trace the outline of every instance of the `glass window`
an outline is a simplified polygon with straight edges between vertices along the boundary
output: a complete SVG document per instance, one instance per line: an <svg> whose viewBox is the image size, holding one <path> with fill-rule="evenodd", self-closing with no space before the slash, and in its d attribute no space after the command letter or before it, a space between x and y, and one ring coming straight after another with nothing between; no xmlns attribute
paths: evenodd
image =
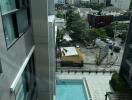
<svg viewBox="0 0 132 100"><path fill-rule="evenodd" d="M24 33L22 32L26 31L27 27L28 27L28 23L27 10L22 10L22 11L17 13L17 17L18 31L20 33Z"/></svg>
<svg viewBox="0 0 132 100"><path fill-rule="evenodd" d="M16 99L17 100L24 100L25 98L25 93L26 95L25 91L25 87L22 81L22 77L20 80L20 84L17 86L19 87L17 92Z"/></svg>
<svg viewBox="0 0 132 100"><path fill-rule="evenodd" d="M14 27L13 29L14 24L13 26L12 16L8 15L9 16L4 16L3 19L3 24L5 35L6 40L7 44L8 45L13 42L13 41L16 37L15 36Z"/></svg>
<svg viewBox="0 0 132 100"><path fill-rule="evenodd" d="M5 34L5 36L8 48L12 43L13 43L15 39L20 37L20 34L26 32L27 29L31 22L30 20L30 16L29 1L27 0L0 0L0 5L2 12L3 26ZM13 10L15 9L17 8L17 10Z"/></svg>
<svg viewBox="0 0 132 100"><path fill-rule="evenodd" d="M27 5L27 0L16 0L16 5L18 9L22 8L27 7L28 3Z"/></svg>
<svg viewBox="0 0 132 100"><path fill-rule="evenodd" d="M33 94L35 86L34 82L36 81L35 76L36 75L32 75L33 73L34 67L36 67L32 64L34 63L33 58L34 60L33 56L32 56L27 65L20 79L19 80L15 89L16 100L26 100L24 99L30 95L27 94ZM35 79L32 78L33 76L34 78ZM35 74L35 71L34 72Z"/></svg>
<svg viewBox="0 0 132 100"><path fill-rule="evenodd" d="M3 13L4 13L11 10L16 9L16 7L15 0L0 0L0 4L2 12Z"/></svg>

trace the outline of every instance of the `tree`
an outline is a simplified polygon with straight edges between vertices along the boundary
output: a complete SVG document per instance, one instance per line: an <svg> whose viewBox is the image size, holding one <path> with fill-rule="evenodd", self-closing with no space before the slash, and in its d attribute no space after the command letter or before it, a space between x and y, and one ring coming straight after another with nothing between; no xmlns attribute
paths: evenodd
<svg viewBox="0 0 132 100"><path fill-rule="evenodd" d="M132 7L132 0L130 0L130 4L129 8L131 11Z"/></svg>
<svg viewBox="0 0 132 100"><path fill-rule="evenodd" d="M124 43L126 39L127 35L127 32L124 32L121 34L117 36L122 39L122 43Z"/></svg>
<svg viewBox="0 0 132 100"><path fill-rule="evenodd" d="M64 18L64 14L62 10L58 10L60 11L57 11L56 17L60 18Z"/></svg>
<svg viewBox="0 0 132 100"><path fill-rule="evenodd" d="M89 42L90 42L96 39L97 37L96 30L95 29L91 29L88 31L89 37Z"/></svg>
<svg viewBox="0 0 132 100"><path fill-rule="evenodd" d="M58 47L60 46L63 40L64 32L65 34L65 29L59 30L58 28L57 33L57 35L56 40Z"/></svg>
<svg viewBox="0 0 132 100"><path fill-rule="evenodd" d="M71 35L75 38L79 38L85 29L86 28L86 24L85 20L84 20L80 17L79 13L75 12L73 11L75 10L69 10L66 15L66 21L67 19L66 23L66 27L67 31L70 31L68 32L72 31L73 32L69 35Z"/></svg>
<svg viewBox="0 0 132 100"><path fill-rule="evenodd" d="M81 8L81 7L84 8L91 8L96 10L100 10L104 8L105 6L105 4L103 3L100 4L96 3L91 4L93 3L79 3L78 7Z"/></svg>
<svg viewBox="0 0 132 100"><path fill-rule="evenodd" d="M106 37L106 33L105 29L101 28L97 29L94 29L96 36L100 38L105 38Z"/></svg>
<svg viewBox="0 0 132 100"><path fill-rule="evenodd" d="M106 32L106 34L110 37L114 37L114 35L113 26L111 24L104 27L104 28Z"/></svg>
<svg viewBox="0 0 132 100"><path fill-rule="evenodd" d="M106 31L102 28L97 29L93 28L94 29L85 29L85 30L81 36L81 38L87 41L87 42L91 42L97 38L105 38L106 36Z"/></svg>

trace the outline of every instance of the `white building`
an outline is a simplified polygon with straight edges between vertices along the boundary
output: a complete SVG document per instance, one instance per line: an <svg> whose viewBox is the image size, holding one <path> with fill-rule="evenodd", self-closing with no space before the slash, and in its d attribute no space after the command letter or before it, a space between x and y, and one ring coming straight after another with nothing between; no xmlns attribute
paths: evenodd
<svg viewBox="0 0 132 100"><path fill-rule="evenodd" d="M111 0L111 4L115 7L119 8L123 10L128 10L130 5L130 1L132 0Z"/></svg>
<svg viewBox="0 0 132 100"><path fill-rule="evenodd" d="M65 4L65 0L54 0L55 4Z"/></svg>
<svg viewBox="0 0 132 100"><path fill-rule="evenodd" d="M97 14L99 12L96 10L91 9L93 8L78 8L78 13L79 11L80 16L86 19L87 19L89 13L90 14Z"/></svg>
<svg viewBox="0 0 132 100"><path fill-rule="evenodd" d="M108 7L107 7L103 9L102 10L101 14L104 15L108 15L119 16L124 14L125 12L126 14L126 11L116 7L110 6Z"/></svg>
<svg viewBox="0 0 132 100"><path fill-rule="evenodd" d="M105 0L90 0L90 3L97 3L98 4L105 3Z"/></svg>
<svg viewBox="0 0 132 100"><path fill-rule="evenodd" d="M62 29L65 25L65 20L62 18L55 18L55 25L56 25L58 29Z"/></svg>
<svg viewBox="0 0 132 100"><path fill-rule="evenodd" d="M67 3L72 4L72 5L76 3L75 2L78 0L67 0Z"/></svg>
<svg viewBox="0 0 132 100"><path fill-rule="evenodd" d="M81 17L87 18L87 15L91 13L92 12L92 8L78 8L78 11Z"/></svg>
<svg viewBox="0 0 132 100"><path fill-rule="evenodd" d="M105 0L98 0L99 4L103 3L104 4L105 4Z"/></svg>

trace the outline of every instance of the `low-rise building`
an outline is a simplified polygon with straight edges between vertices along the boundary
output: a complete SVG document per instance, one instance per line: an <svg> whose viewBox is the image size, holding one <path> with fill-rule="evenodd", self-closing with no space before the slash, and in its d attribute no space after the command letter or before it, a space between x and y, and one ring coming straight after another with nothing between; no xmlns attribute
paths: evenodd
<svg viewBox="0 0 132 100"><path fill-rule="evenodd" d="M106 0L90 0L90 3L95 3L99 4L103 3L104 5L105 1Z"/></svg>
<svg viewBox="0 0 132 100"><path fill-rule="evenodd" d="M130 1L132 0L107 0L105 1L106 5L106 6L113 5L115 7L119 8L123 10L128 10L130 5Z"/></svg>
<svg viewBox="0 0 132 100"><path fill-rule="evenodd" d="M65 4L66 1L64 0L55 0L55 2L54 0L55 4Z"/></svg>
<svg viewBox="0 0 132 100"><path fill-rule="evenodd" d="M110 24L113 20L113 15L104 15L92 14L88 14L88 21L90 26L93 27L102 27Z"/></svg>
<svg viewBox="0 0 132 100"><path fill-rule="evenodd" d="M55 18L55 27L56 25L58 29L62 29L65 25L65 20L62 18Z"/></svg>
<svg viewBox="0 0 132 100"><path fill-rule="evenodd" d="M92 8L78 8L78 11L81 17L87 18L87 15L91 13L92 13Z"/></svg>
<svg viewBox="0 0 132 100"><path fill-rule="evenodd" d="M75 66L78 67L76 66L82 67L83 66L84 56L81 52L79 48L71 47L61 47L61 59L60 57L61 61L61 65L64 66Z"/></svg>
<svg viewBox="0 0 132 100"><path fill-rule="evenodd" d="M126 11L116 7L110 6L108 7L106 7L102 9L101 14L104 15L108 15L119 16L124 14L125 12L126 14Z"/></svg>

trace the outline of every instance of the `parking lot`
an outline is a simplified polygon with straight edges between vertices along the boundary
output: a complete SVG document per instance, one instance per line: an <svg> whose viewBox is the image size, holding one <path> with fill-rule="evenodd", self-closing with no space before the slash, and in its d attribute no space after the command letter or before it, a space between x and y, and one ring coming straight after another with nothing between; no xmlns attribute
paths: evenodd
<svg viewBox="0 0 132 100"><path fill-rule="evenodd" d="M99 49L97 48L88 49L84 46L80 44L80 48L83 54L84 52L85 56L84 63L84 68L91 69L91 70L96 69L96 70L99 69L112 70L116 70L118 71L120 67L122 59L124 49L124 45L120 46L121 49L119 53L115 52L113 52L113 57L111 54L112 50L110 48L109 51L108 55L103 59L103 60L101 64L102 65L97 66L96 63L96 53L97 53ZM115 43L116 42L118 44L120 43L120 39L116 39Z"/></svg>
<svg viewBox="0 0 132 100"><path fill-rule="evenodd" d="M116 45L117 43L120 47L121 48L120 52L116 53L118 52L113 52L113 55L111 55L112 50L110 49L109 48L108 54L102 61L100 65L96 65L96 55L98 51L99 53L99 48L94 48L88 49L87 47L80 43L77 43L77 44L80 48L81 52L85 55L84 60L84 64L83 68L80 69L92 70L90 71L95 71L99 70L100 72L100 70L105 71L103 70L109 71L114 70L119 71L122 59L124 49L124 45L120 45L121 40L118 38L115 39ZM57 63L57 67L61 67L60 63ZM69 67L73 67L71 66L67 66L67 68ZM73 69L75 67L74 65ZM78 67L77 65L76 67ZM59 59L58 60L59 62Z"/></svg>

